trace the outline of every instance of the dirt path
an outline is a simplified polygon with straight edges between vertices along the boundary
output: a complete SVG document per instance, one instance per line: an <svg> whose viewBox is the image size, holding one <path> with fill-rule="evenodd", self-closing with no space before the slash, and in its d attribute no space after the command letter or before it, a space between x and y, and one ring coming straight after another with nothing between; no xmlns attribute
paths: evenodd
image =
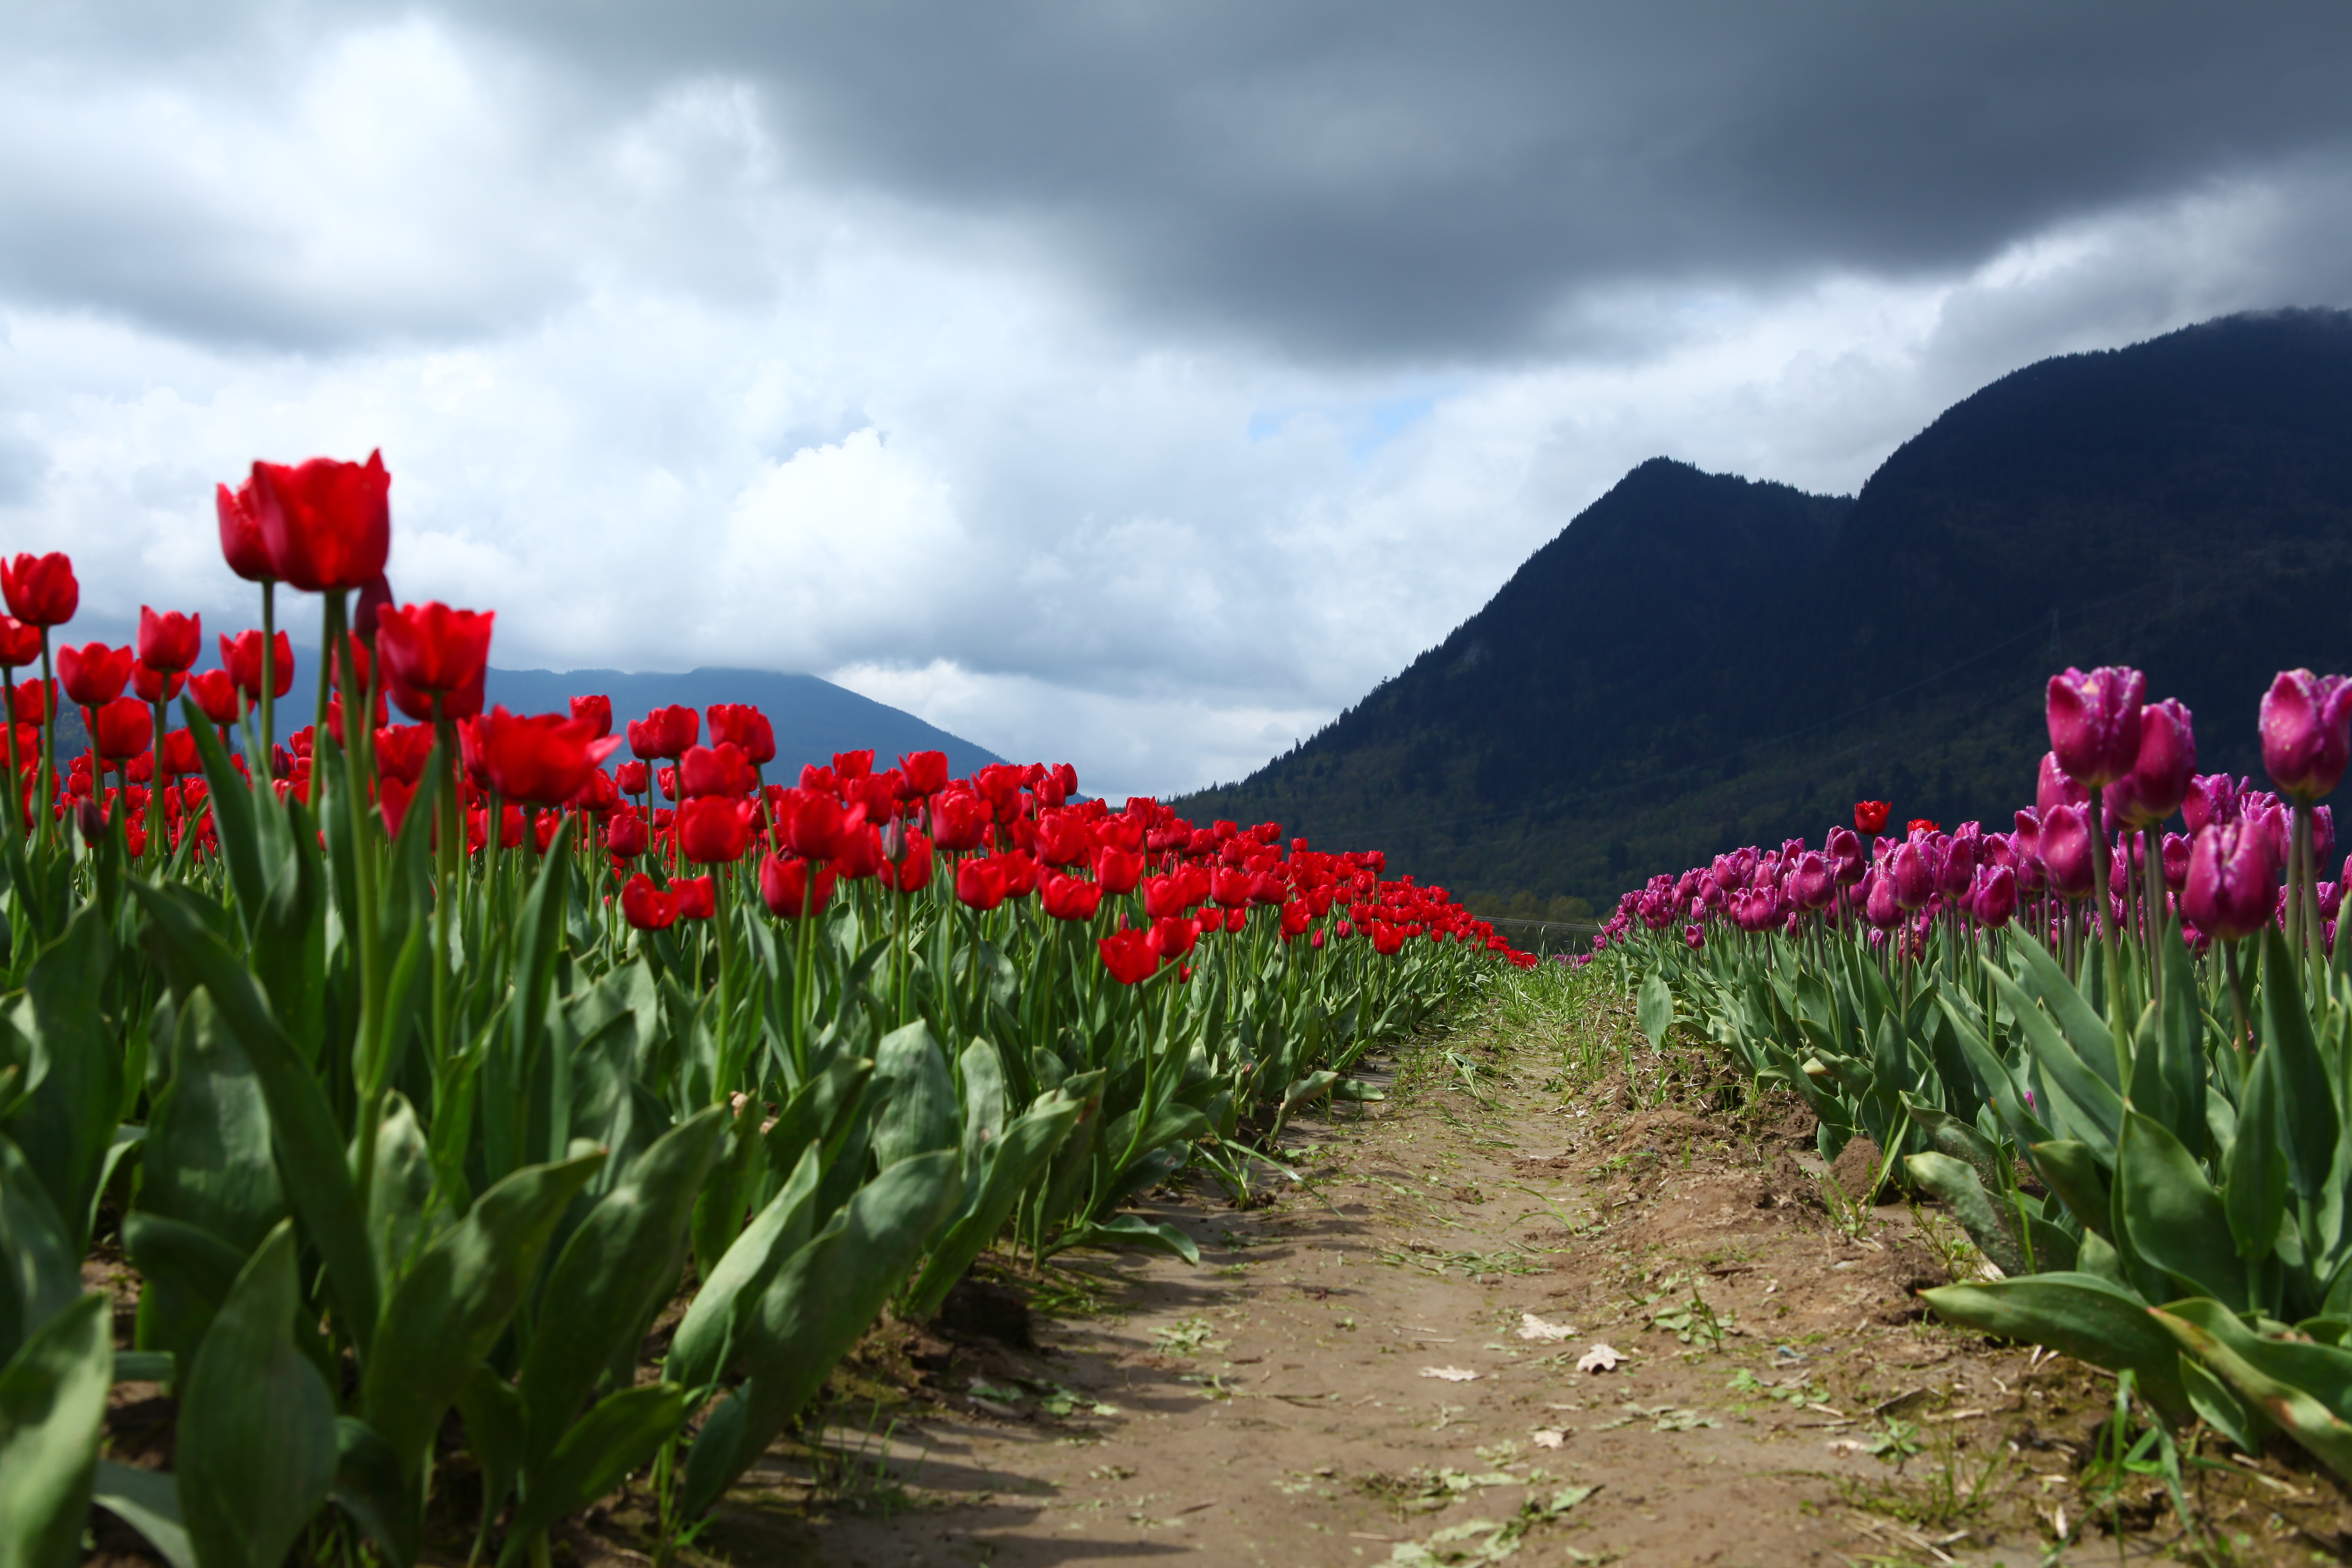
<svg viewBox="0 0 2352 1568"><path fill-rule="evenodd" d="M1922 1319L1909 1289L1947 1280L1958 1233L1906 1212L1826 1203L1805 1119L1711 1109L1709 1086L1622 1070L1613 1047L1622 1019L1587 1016L1488 1028L1414 1052L1386 1102L1302 1129L1288 1142L1301 1182L1276 1176L1266 1202L1242 1211L1212 1187L1165 1196L1153 1208L1197 1238L1203 1261L1092 1256L1076 1261L1088 1276L1039 1294L1024 1347L1017 1299L982 1294L952 1339L906 1330L878 1335L838 1390L822 1447L775 1461L728 1505L697 1550L737 1564L1080 1564L1195 1554L1211 1563L1297 1564L1456 1562L1746 1563L2115 1561L2118 1543L2084 1524L2104 1504L2135 1560L2159 1554L2179 1533L2157 1480L2092 1486L2083 1470L2114 1385L2076 1364L1968 1339ZM2273 1479L2203 1495L2232 1561L2304 1560L2345 1540L2334 1489L2271 1460ZM1578 1369L1599 1345L1622 1357L1607 1372Z"/></svg>

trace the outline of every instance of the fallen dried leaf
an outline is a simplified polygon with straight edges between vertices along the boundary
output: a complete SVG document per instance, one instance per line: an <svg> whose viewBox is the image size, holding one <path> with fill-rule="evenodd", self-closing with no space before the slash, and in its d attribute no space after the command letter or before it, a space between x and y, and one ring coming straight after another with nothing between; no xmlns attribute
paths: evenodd
<svg viewBox="0 0 2352 1568"><path fill-rule="evenodd" d="M1579 1371L1589 1373L1612 1371L1625 1359L1624 1355L1605 1342L1596 1342L1583 1356L1580 1357L1576 1364Z"/></svg>
<svg viewBox="0 0 2352 1568"><path fill-rule="evenodd" d="M1560 1429L1538 1429L1531 1433L1530 1439L1534 1447L1538 1448L1559 1449L1564 1446L1565 1432Z"/></svg>
<svg viewBox="0 0 2352 1568"><path fill-rule="evenodd" d="M1527 1341L1544 1342L1558 1342L1574 1337L1577 1331L1573 1325L1549 1322L1533 1313L1523 1311L1521 1323L1517 1331L1517 1337Z"/></svg>
<svg viewBox="0 0 2352 1568"><path fill-rule="evenodd" d="M1418 1375L1427 1378L1434 1378L1453 1382L1465 1382L1476 1380L1480 1374L1475 1371L1451 1366L1439 1367L1423 1367Z"/></svg>

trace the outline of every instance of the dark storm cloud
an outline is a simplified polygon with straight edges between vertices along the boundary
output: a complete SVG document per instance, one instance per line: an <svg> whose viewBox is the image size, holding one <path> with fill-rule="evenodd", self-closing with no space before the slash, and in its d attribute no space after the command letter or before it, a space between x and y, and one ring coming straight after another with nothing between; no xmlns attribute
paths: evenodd
<svg viewBox="0 0 2352 1568"><path fill-rule="evenodd" d="M1612 348L1582 301L1611 286L1756 287L1840 271L1901 277L1964 268L2049 226L2285 167L2339 166L2352 154L2352 7L2139 4L1481 5L1020 4L637 5L549 1L440 9L445 26L503 39L522 67L541 133L520 153L561 187L563 154L682 79L747 80L794 174L1004 224L1130 319L1322 358L1512 358ZM573 285L556 258L503 248L466 284L376 291L365 313L255 264L262 236L173 194L95 191L19 168L0 202L37 223L0 261L20 297L100 299L207 334L312 339L361 331L461 335ZM244 74L263 103L291 61L354 23L394 24L416 7L263 7L227 19L217 8L58 13L5 24L21 47L130 72Z"/></svg>

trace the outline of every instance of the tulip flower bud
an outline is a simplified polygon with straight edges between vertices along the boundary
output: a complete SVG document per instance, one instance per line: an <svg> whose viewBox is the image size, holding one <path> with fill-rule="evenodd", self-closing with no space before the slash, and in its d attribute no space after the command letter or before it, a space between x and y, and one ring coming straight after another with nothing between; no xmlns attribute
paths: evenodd
<svg viewBox="0 0 2352 1568"><path fill-rule="evenodd" d="M2085 807L2079 805L2055 805L2043 814L2039 826L2039 857L2047 869L2051 889L2070 900L2085 898L2095 889L2095 869Z"/></svg>
<svg viewBox="0 0 2352 1568"><path fill-rule="evenodd" d="M2014 914L2019 896L2015 872L2007 866L1995 866L1979 870L1973 889L1973 915L1983 926L1997 927L2005 924Z"/></svg>
<svg viewBox="0 0 2352 1568"><path fill-rule="evenodd" d="M1924 908L1935 891L1933 871L1919 845L1906 841L1897 847L1889 864L1889 879L1895 902L1906 912Z"/></svg>
<svg viewBox="0 0 2352 1568"><path fill-rule="evenodd" d="M2052 751L2066 775L2087 788L2105 785L2132 772L2138 757L2145 679L2139 671L2121 667L2102 667L2086 673L2072 667L2049 679L2046 697L2046 716Z"/></svg>
<svg viewBox="0 0 2352 1568"><path fill-rule="evenodd" d="M2210 935L2232 942L2258 931L2272 920L2277 908L2279 865L2269 835L2257 824L2242 821L2211 826L2196 834L2180 904L2187 918Z"/></svg>
<svg viewBox="0 0 2352 1568"><path fill-rule="evenodd" d="M2311 801L2333 792L2352 759L2352 682L2341 676L2318 676L2301 668L2279 673L2261 701L2259 727L2265 767L2282 792L2296 801Z"/></svg>

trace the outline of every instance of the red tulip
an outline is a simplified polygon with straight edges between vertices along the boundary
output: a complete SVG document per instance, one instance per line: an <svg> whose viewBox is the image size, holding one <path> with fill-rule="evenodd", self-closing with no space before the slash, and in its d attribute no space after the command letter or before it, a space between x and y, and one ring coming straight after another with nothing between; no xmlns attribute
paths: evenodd
<svg viewBox="0 0 2352 1568"><path fill-rule="evenodd" d="M1855 829L1860 833L1875 834L1884 829L1891 808L1890 804L1884 801L1861 801L1854 804L1853 817Z"/></svg>
<svg viewBox="0 0 2352 1568"><path fill-rule="evenodd" d="M396 839L399 836L415 791L415 782L387 775L378 782L377 803L388 835Z"/></svg>
<svg viewBox="0 0 2352 1568"><path fill-rule="evenodd" d="M1059 868L1079 863L1088 858L1094 847L1094 837L1088 825L1075 814L1055 811L1042 815L1037 823L1037 843L1041 858L1049 866Z"/></svg>
<svg viewBox="0 0 2352 1568"><path fill-rule="evenodd" d="M874 752L870 749L842 752L836 752L832 755L833 770L839 780L846 782L863 779L871 775Z"/></svg>
<svg viewBox="0 0 2352 1568"><path fill-rule="evenodd" d="M11 615L18 621L38 627L50 627L69 622L79 605L79 587L69 558L63 552L37 556L26 552L0 562L0 589Z"/></svg>
<svg viewBox="0 0 2352 1568"><path fill-rule="evenodd" d="M2283 794L2306 803L2334 792L2352 758L2352 681L2342 676L2315 676L2306 668L2280 672L2260 703L2260 730L2264 765Z"/></svg>
<svg viewBox="0 0 2352 1568"><path fill-rule="evenodd" d="M1058 807L1077 794L1077 780L1075 769L1070 763L1056 763L1045 772L1034 787L1042 804ZM1305 840L1300 840L1299 845L1303 849Z"/></svg>
<svg viewBox="0 0 2352 1568"><path fill-rule="evenodd" d="M883 886L903 892L916 892L929 885L935 868L932 840L919 831L900 829L903 835L902 853L895 858L887 853L876 873Z"/></svg>
<svg viewBox="0 0 2352 1568"><path fill-rule="evenodd" d="M854 821L845 826L830 866L844 880L857 880L877 876L884 862L881 835L878 829L868 824Z"/></svg>
<svg viewBox="0 0 2352 1568"><path fill-rule="evenodd" d="M166 702L178 696L188 679L182 670L161 670L152 668L142 660L135 660L131 669L131 687L141 700L150 703Z"/></svg>
<svg viewBox="0 0 2352 1568"><path fill-rule="evenodd" d="M688 798L679 808L675 822L680 853L697 864L730 864L740 859L748 849L757 809L751 802L730 797L705 795Z"/></svg>
<svg viewBox="0 0 2352 1568"><path fill-rule="evenodd" d="M1221 867L1212 874L1211 884L1212 895L1219 904L1231 909L1247 904L1250 897L1250 879L1248 874Z"/></svg>
<svg viewBox="0 0 2352 1568"><path fill-rule="evenodd" d="M948 762L943 752L928 751L903 754L898 759L899 770L905 776L909 795L936 795L946 788L950 776Z"/></svg>
<svg viewBox="0 0 2352 1568"><path fill-rule="evenodd" d="M651 784L647 764L642 761L630 761L618 763L615 770L616 785L624 795L641 796L646 794Z"/></svg>
<svg viewBox="0 0 2352 1568"><path fill-rule="evenodd" d="M500 704L485 715L467 721L466 731L491 784L509 801L557 806L570 800L619 742L611 739L593 739L585 722L553 714L526 717L511 714Z"/></svg>
<svg viewBox="0 0 2352 1568"><path fill-rule="evenodd" d="M1097 940L1103 966L1122 984L1133 985L1149 977L1159 967L1160 958L1144 932L1129 929Z"/></svg>
<svg viewBox="0 0 2352 1568"><path fill-rule="evenodd" d="M127 759L149 749L154 730L151 707L134 698L120 698L94 705L96 722L92 737L93 743L100 757L114 763Z"/></svg>
<svg viewBox="0 0 2352 1568"><path fill-rule="evenodd" d="M363 464L317 458L293 467L256 461L252 470L250 509L274 576L307 592L335 592L360 589L383 574L389 551L388 474L377 451Z"/></svg>
<svg viewBox="0 0 2352 1568"><path fill-rule="evenodd" d="M216 486L216 512L221 547L225 560L235 574L247 581L264 582L274 581L276 574L254 512L254 481L248 478L234 493L224 484Z"/></svg>
<svg viewBox="0 0 2352 1568"><path fill-rule="evenodd" d="M613 716L610 697L602 695L572 696L569 700L571 714L576 720L586 720L594 726L594 738L602 740L612 734Z"/></svg>
<svg viewBox="0 0 2352 1568"><path fill-rule="evenodd" d="M633 811L625 808L612 815L606 822L606 848L611 855L621 859L634 858L644 853L649 846L649 836L646 821Z"/></svg>
<svg viewBox="0 0 2352 1568"><path fill-rule="evenodd" d="M374 758L380 774L413 786L420 780L435 741L434 731L426 724L378 727L374 732Z"/></svg>
<svg viewBox="0 0 2352 1568"><path fill-rule="evenodd" d="M237 723L241 716L239 690L232 676L225 668L196 672L188 679L188 690L208 720L219 727Z"/></svg>
<svg viewBox="0 0 2352 1568"><path fill-rule="evenodd" d="M803 858L828 861L835 857L847 823L838 800L830 794L793 788L775 791L777 830L783 845Z"/></svg>
<svg viewBox="0 0 2352 1568"><path fill-rule="evenodd" d="M629 926L641 931L658 931L667 929L676 921L677 912L674 897L657 886L648 875L639 873L630 878L622 889L621 910Z"/></svg>
<svg viewBox="0 0 2352 1568"><path fill-rule="evenodd" d="M130 679L135 657L131 647L111 648L100 641L79 646L65 645L57 651L58 678L68 700L84 708L111 702L121 695Z"/></svg>
<svg viewBox="0 0 2352 1568"><path fill-rule="evenodd" d="M1065 875L1050 875L1044 883L1041 902L1046 913L1055 919L1069 921L1091 920L1097 912L1105 890L1100 884Z"/></svg>
<svg viewBox="0 0 2352 1568"><path fill-rule="evenodd" d="M250 701L259 701L262 679L262 635L257 629L240 632L234 639L225 636L218 637L222 664L237 688ZM283 697L290 690L295 673L294 661L286 632L276 632L271 646L272 697Z"/></svg>
<svg viewBox="0 0 2352 1568"><path fill-rule="evenodd" d="M632 721L626 726L627 740L634 756L644 761L675 760L697 742L700 731L700 718L691 707L674 705L652 710L643 721Z"/></svg>
<svg viewBox="0 0 2352 1568"><path fill-rule="evenodd" d="M10 670L37 663L43 645L42 627L16 620L14 616L0 616L0 670Z"/></svg>
<svg viewBox="0 0 2352 1568"><path fill-rule="evenodd" d="M478 716L483 705L488 656L497 613L457 610L436 601L383 608L377 616L376 647L383 663L385 688L392 700L412 719L424 720L433 717L433 698L439 696L443 718L455 719Z"/></svg>
<svg viewBox="0 0 2352 1568"><path fill-rule="evenodd" d="M955 892L960 901L975 910L985 911L998 907L1006 895L1005 868L993 857L981 858L968 858L958 864Z"/></svg>
<svg viewBox="0 0 2352 1568"><path fill-rule="evenodd" d="M760 767L775 759L776 746L771 723L756 706L746 704L713 704L708 710L712 744L734 743L753 767Z"/></svg>
<svg viewBox="0 0 2352 1568"><path fill-rule="evenodd" d="M2086 673L2073 667L2049 679L2046 695L2046 717L2052 752L2067 776L2088 789L2102 786L2131 773L2138 757L2145 680L2139 671L2122 667L2101 667Z"/></svg>
<svg viewBox="0 0 2352 1568"><path fill-rule="evenodd" d="M1163 960L1180 959L1193 950L1199 934L1199 926L1191 920L1167 916L1153 921L1146 938L1150 949Z"/></svg>
<svg viewBox="0 0 2352 1568"><path fill-rule="evenodd" d="M709 920L716 916L715 879L709 875L698 878L682 878L673 880L671 888L679 919Z"/></svg>
<svg viewBox="0 0 2352 1568"><path fill-rule="evenodd" d="M1106 847L1097 851L1094 859L1095 878L1108 894L1123 895L1133 891L1140 880L1145 863L1143 855Z"/></svg>
<svg viewBox="0 0 2352 1568"><path fill-rule="evenodd" d="M804 763L800 771L797 787L805 791L838 796L839 791L836 778L829 767L813 763Z"/></svg>
<svg viewBox="0 0 2352 1568"><path fill-rule="evenodd" d="M720 742L714 749L698 745L688 748L679 763L677 773L680 793L687 797L720 795L735 798L751 795L757 786L756 775L741 750L730 742Z"/></svg>
<svg viewBox="0 0 2352 1568"><path fill-rule="evenodd" d="M931 832L939 848L950 851L966 851L982 847L990 825L991 814L987 804L972 792L959 789L943 791L930 797Z"/></svg>
<svg viewBox="0 0 2352 1568"><path fill-rule="evenodd" d="M176 776L198 773L203 770L200 756L192 731L184 729L170 731L166 734L161 752L160 764L164 776Z"/></svg>
<svg viewBox="0 0 2352 1568"><path fill-rule="evenodd" d="M190 668L201 655L201 616L168 612L159 616L149 606L142 605L136 647L140 662L158 671L183 672Z"/></svg>
<svg viewBox="0 0 2352 1568"><path fill-rule="evenodd" d="M763 900L775 918L796 920L818 914L824 909L835 888L835 873L805 858L784 859L772 854L763 858L761 869L761 889Z"/></svg>
<svg viewBox="0 0 2352 1568"><path fill-rule="evenodd" d="M1036 888L1038 877L1038 867L1031 857L1020 850L1002 850L991 858L1000 865L1003 872L1007 897L1015 899L1026 897Z"/></svg>

